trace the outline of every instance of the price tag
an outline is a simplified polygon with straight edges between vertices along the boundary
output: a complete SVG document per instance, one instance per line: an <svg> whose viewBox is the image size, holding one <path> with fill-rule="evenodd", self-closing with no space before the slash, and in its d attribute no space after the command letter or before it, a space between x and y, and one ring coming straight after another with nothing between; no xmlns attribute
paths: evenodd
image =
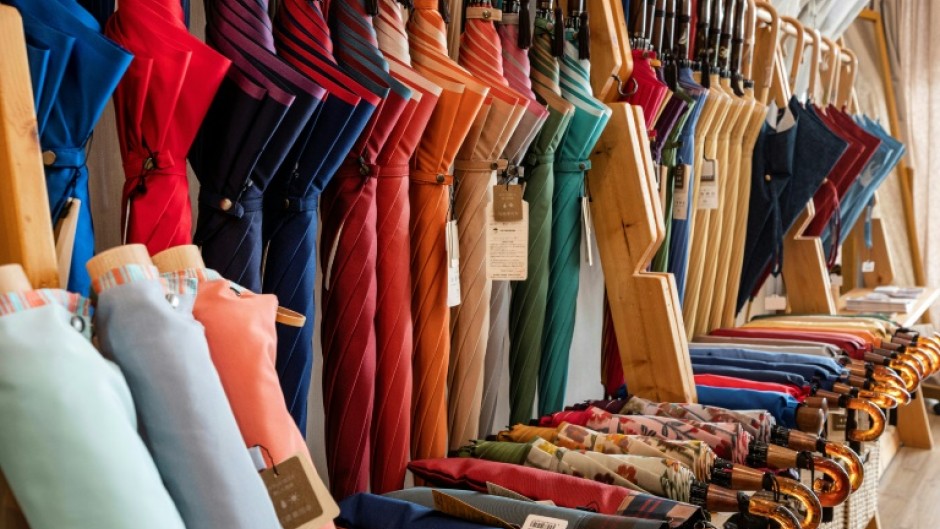
<svg viewBox="0 0 940 529"><path fill-rule="evenodd" d="M330 495L309 458L296 455L274 467L264 470L260 474L271 498L277 515L283 529L318 529L339 515L339 507Z"/></svg>
<svg viewBox="0 0 940 529"><path fill-rule="evenodd" d="M568 522L564 520L531 514L529 514L521 528L522 529L566 529L568 526Z"/></svg>
<svg viewBox="0 0 940 529"><path fill-rule="evenodd" d="M873 273L875 270L875 262L870 260L867 260L862 263L861 269L863 273Z"/></svg>
<svg viewBox="0 0 940 529"><path fill-rule="evenodd" d="M688 220L690 187L689 177L692 169L690 165L684 164L675 167L674 178L673 205L673 219L678 220Z"/></svg>
<svg viewBox="0 0 940 529"><path fill-rule="evenodd" d="M521 185L496 185L493 189L493 215L496 221L503 222L518 222L522 220L523 216L523 190Z"/></svg>
<svg viewBox="0 0 940 529"><path fill-rule="evenodd" d="M459 234L456 220L452 220L447 223L445 230L447 254L448 271L448 307L455 307L461 303L460 266Z"/></svg>
<svg viewBox="0 0 940 529"><path fill-rule="evenodd" d="M832 286L838 288L840 288L843 284L843 278L841 275L837 274L830 274L831 287Z"/></svg>
<svg viewBox="0 0 940 529"><path fill-rule="evenodd" d="M778 295L770 295L765 298L764 305L765 310L770 311L777 311L786 310L787 306L787 298L783 296Z"/></svg>
<svg viewBox="0 0 940 529"><path fill-rule="evenodd" d="M497 220L494 213L495 201L487 206L486 214L488 219L486 240L487 250L486 262L487 278L491 280L523 280L527 279L528 257L528 233L529 229L528 204L522 201L522 217L520 221L506 222Z"/></svg>
<svg viewBox="0 0 940 529"><path fill-rule="evenodd" d="M590 197L582 197L581 201L582 211L582 251L583 259L589 266L593 266L594 262L592 239L593 223L590 202Z"/></svg>
<svg viewBox="0 0 940 529"><path fill-rule="evenodd" d="M718 165L717 160L710 160L706 159L703 164L703 169L699 193L699 200L698 209L703 210L714 210L719 208L719 196Z"/></svg>

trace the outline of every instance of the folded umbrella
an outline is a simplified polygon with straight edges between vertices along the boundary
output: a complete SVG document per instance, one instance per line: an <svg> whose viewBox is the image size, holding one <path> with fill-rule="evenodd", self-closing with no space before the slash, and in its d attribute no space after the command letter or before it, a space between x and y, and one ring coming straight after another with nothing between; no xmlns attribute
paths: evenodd
<svg viewBox="0 0 940 529"><path fill-rule="evenodd" d="M771 431L775 423L773 416L755 407L748 408L757 411L743 413L713 405L690 403L658 403L634 396L627 401L620 413L629 414L654 415L667 416L680 419L689 419L704 422L712 422L739 423L755 440L768 443Z"/></svg>
<svg viewBox="0 0 940 529"><path fill-rule="evenodd" d="M759 408L770 413L779 424L788 428L797 428L796 413L801 401L787 393L735 387L719 387L709 384L705 385L697 384L697 391L701 391L699 398L700 402L707 405L721 407L731 410L739 410ZM768 437L761 442L770 442Z"/></svg>
<svg viewBox="0 0 940 529"><path fill-rule="evenodd" d="M568 370L568 360L574 332L580 273L583 201L586 196L585 172L590 169L590 156L612 113L610 109L593 96L590 81L590 62L578 56L586 51L578 48L578 32L588 30L577 26L581 18L572 16L565 34L564 54L560 61L560 83L562 95L576 107L569 126L557 150L554 172L554 191L552 197L551 235L547 303L543 332L539 379L539 415L561 410L564 404Z"/></svg>
<svg viewBox="0 0 940 529"><path fill-rule="evenodd" d="M450 351L449 316L447 301L447 254L445 233L451 210L452 164L490 90L477 81L447 56L445 24L434 0L416 0L408 25L410 48L414 68L444 89L414 157L411 175L410 202L412 213L411 227L412 311L414 322L414 375L412 454L414 458L439 457L447 452L447 407L446 386Z"/></svg>
<svg viewBox="0 0 940 529"><path fill-rule="evenodd" d="M491 281L487 276L486 264L487 248L487 207L493 200L492 188L497 182L497 171L509 163L501 157L526 112L529 100L509 86L503 75L501 42L492 21L493 16L502 17L489 0L473 0L467 3L464 28L460 41L459 64L488 88L491 98L478 114L470 133L457 155L454 174L454 215L457 221L460 262L459 266L461 301L451 312L451 355L448 373L448 416L450 448L454 449L478 437L483 387L485 357L490 325Z"/></svg>
<svg viewBox="0 0 940 529"><path fill-rule="evenodd" d="M337 520L342 526L351 529L493 529L492 526L462 520L445 514L435 509L398 499L370 494L357 494L340 502L341 513Z"/></svg>
<svg viewBox="0 0 940 529"><path fill-rule="evenodd" d="M69 275L69 290L86 294L89 290L90 280L83 264L94 255L94 237L88 187L89 176L86 161L86 149L93 130L108 100L131 61L132 55L101 34L100 24L74 0L47 0L41 1L3 0L17 9L25 16L24 29L31 35L36 34L48 44L58 46L50 51L50 64L46 71L45 87L37 114L41 126L39 140L44 153L47 192L54 224L67 215L73 198L81 201ZM33 31L38 24L47 28L39 35Z"/></svg>

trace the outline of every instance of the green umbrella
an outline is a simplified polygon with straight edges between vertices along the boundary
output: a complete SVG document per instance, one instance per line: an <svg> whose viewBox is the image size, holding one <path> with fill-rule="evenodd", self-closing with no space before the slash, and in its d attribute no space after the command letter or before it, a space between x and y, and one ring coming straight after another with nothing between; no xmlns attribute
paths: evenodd
<svg viewBox="0 0 940 529"><path fill-rule="evenodd" d="M513 282L510 310L510 418L513 423L526 422L532 418L541 352L542 334L547 301L549 245L551 241L552 199L554 184L553 172L556 149L569 125L574 108L560 96L558 59L553 55L552 19L551 2L540 2L536 18L535 36L530 53L533 88L539 100L548 106L549 116L539 135L532 144L525 160L525 188L523 197L529 206L528 271L526 282Z"/></svg>
<svg viewBox="0 0 940 529"><path fill-rule="evenodd" d="M577 299L579 286L582 200L585 196L585 171L590 168L590 155L611 116L611 110L593 96L590 81L590 63L585 59L578 58L588 55L578 45L581 17L569 15L560 70L561 89L564 98L575 106L575 112L565 136L557 150L555 166L549 268L548 302L543 333L543 343L539 379L539 414L544 415L563 409L568 369L568 358L574 330Z"/></svg>

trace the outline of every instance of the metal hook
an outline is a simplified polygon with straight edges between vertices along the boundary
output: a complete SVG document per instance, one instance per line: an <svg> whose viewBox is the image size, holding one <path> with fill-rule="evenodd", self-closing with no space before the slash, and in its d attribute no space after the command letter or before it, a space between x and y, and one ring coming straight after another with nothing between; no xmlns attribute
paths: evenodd
<svg viewBox="0 0 940 529"><path fill-rule="evenodd" d="M623 87L624 83L618 74L613 74L611 77L617 81L617 91L620 96L624 98L628 98L636 94L638 90L638 84L635 78L631 77L628 81L628 83L632 83L633 86L629 92L624 92Z"/></svg>

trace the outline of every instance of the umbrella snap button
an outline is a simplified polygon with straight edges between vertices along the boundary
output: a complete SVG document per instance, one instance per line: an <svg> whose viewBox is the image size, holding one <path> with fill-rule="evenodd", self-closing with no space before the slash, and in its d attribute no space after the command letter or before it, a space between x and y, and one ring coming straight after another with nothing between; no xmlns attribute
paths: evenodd
<svg viewBox="0 0 940 529"><path fill-rule="evenodd" d="M445 176L442 174L438 174L436 177L436 182L439 183L444 183L445 179Z"/></svg>
<svg viewBox="0 0 940 529"><path fill-rule="evenodd" d="M483 10L482 14L482 18L485 20L487 20L491 18L492 17L492 13L490 10L486 9L487 10Z"/></svg>
<svg viewBox="0 0 940 529"><path fill-rule="evenodd" d="M156 164L154 159L152 158L154 157L148 157L144 162L143 167L145 171L151 171L156 168Z"/></svg>
<svg viewBox="0 0 940 529"><path fill-rule="evenodd" d="M84 332L86 326L85 322L83 318L79 316L72 316L71 321L70 319L70 324L76 331L80 333Z"/></svg>
<svg viewBox="0 0 940 529"><path fill-rule="evenodd" d="M581 162L578 167L579 167L580 170L586 170L587 166L585 163Z"/></svg>
<svg viewBox="0 0 940 529"><path fill-rule="evenodd" d="M44 165L49 166L55 163L57 156L54 151L48 150L42 153L42 159Z"/></svg>
<svg viewBox="0 0 940 529"><path fill-rule="evenodd" d="M232 200L227 198L224 198L220 200L219 206L222 211L227 211L231 210L234 204L233 204Z"/></svg>
<svg viewBox="0 0 940 529"><path fill-rule="evenodd" d="M178 308L180 305L180 298L177 294L166 294L166 300L170 306L174 309Z"/></svg>

